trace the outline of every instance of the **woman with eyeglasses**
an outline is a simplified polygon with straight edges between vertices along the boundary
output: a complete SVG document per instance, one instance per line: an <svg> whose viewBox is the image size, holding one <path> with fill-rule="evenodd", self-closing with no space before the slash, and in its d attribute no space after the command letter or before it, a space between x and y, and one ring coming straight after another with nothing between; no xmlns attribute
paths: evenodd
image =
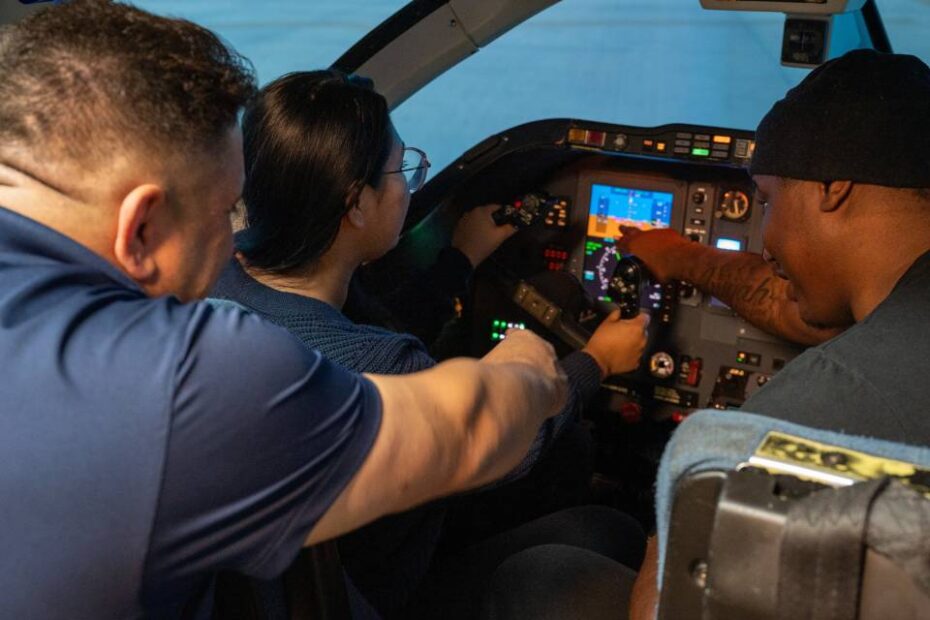
<svg viewBox="0 0 930 620"><path fill-rule="evenodd" d="M423 151L405 146L390 120L386 100L372 89L370 82L329 70L288 74L266 86L246 109L243 126L246 181L244 186L245 228L236 235L236 255L215 286L212 297L235 302L290 330L307 345L356 372L403 374L427 369L436 363L418 337L354 323L342 313L354 272L364 263L380 258L397 244L412 193L424 184L429 163ZM442 530L445 505L438 503L380 520L338 541L350 583L380 615L388 617L432 617L440 607L450 617L481 617L489 575L511 557L543 543L560 544L572 558L548 558L570 564L583 552L595 556L610 566L597 569L623 594L627 584L624 565L638 568L645 542L639 525L624 514L602 507L582 507L556 513L446 558L433 558ZM523 477L566 428L576 423L577 409L598 387L601 377L634 369L644 346L644 321L621 321L614 315L598 329L587 348L561 361L573 387L569 408L544 424L529 455L507 479ZM474 209L460 221L453 236L453 247L441 253L424 288L455 283L443 292L450 295L463 288L472 269L515 232L511 227L497 227L491 216L494 205ZM357 614L366 604L353 599ZM507 588L509 598L520 588Z"/></svg>

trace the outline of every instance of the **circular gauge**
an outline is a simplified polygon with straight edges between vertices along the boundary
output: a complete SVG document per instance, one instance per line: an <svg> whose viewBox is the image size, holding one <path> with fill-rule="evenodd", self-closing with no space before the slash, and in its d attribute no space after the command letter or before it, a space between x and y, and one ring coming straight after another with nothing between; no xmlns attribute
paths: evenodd
<svg viewBox="0 0 930 620"><path fill-rule="evenodd" d="M651 375L659 379L666 379L672 376L675 370L675 363L673 358L668 353L659 351L651 357L649 365Z"/></svg>
<svg viewBox="0 0 930 620"><path fill-rule="evenodd" d="M738 190L730 190L723 194L718 210L719 216L728 221L742 221L748 218L750 210L750 200L746 193Z"/></svg>

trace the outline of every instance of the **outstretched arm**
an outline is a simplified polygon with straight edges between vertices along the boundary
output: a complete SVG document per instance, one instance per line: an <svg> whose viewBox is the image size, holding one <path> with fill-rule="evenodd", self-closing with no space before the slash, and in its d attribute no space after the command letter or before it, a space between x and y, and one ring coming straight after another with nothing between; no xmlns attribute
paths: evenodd
<svg viewBox="0 0 930 620"><path fill-rule="evenodd" d="M621 227L623 236L618 242L618 249L636 255L660 281L681 280L692 284L704 292L720 299L746 320L761 329L788 340L805 345L819 344L835 336L839 331L814 328L801 319L797 303L788 298L788 282L777 275L772 266L759 254L720 250L689 241L673 230L664 229L645 232L635 228Z"/></svg>
<svg viewBox="0 0 930 620"><path fill-rule="evenodd" d="M402 511L431 499L483 485L510 472L526 454L544 420L562 409L568 391L564 377L558 369L552 346L531 333L517 330L481 361L456 359L417 374L398 376L370 376L382 399L382 422L377 437L362 467L310 533L306 543L313 544L352 530L383 515Z"/></svg>

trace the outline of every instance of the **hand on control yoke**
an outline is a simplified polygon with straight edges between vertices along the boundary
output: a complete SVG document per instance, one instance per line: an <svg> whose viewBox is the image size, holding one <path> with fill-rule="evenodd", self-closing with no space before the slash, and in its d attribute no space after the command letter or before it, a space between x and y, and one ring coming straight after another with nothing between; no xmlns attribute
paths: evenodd
<svg viewBox="0 0 930 620"><path fill-rule="evenodd" d="M607 376L629 372L637 368L646 346L649 315L643 313L632 319L621 320L619 311L615 310L600 324L582 351L592 356L601 368L603 375Z"/></svg>
<svg viewBox="0 0 930 620"><path fill-rule="evenodd" d="M515 363L522 364L532 367L535 371L540 373L553 390L552 407L548 415L553 415L562 409L567 398L568 390L567 379L558 362L555 350L550 343L528 330L516 329L509 329L504 340L482 358L483 362L495 364Z"/></svg>
<svg viewBox="0 0 930 620"><path fill-rule="evenodd" d="M517 228L511 225L498 225L491 215L502 207L498 204L490 204L476 207L462 215L453 232L451 245L462 252L475 268L495 251L503 242L517 232Z"/></svg>
<svg viewBox="0 0 930 620"><path fill-rule="evenodd" d="M691 247L692 242L677 232L669 228L644 231L635 227L620 225L620 231L622 235L616 242L617 251L627 254L631 254L639 258L653 276L661 283L665 283L671 280L682 279L679 274L682 270L682 249L687 249Z"/></svg>

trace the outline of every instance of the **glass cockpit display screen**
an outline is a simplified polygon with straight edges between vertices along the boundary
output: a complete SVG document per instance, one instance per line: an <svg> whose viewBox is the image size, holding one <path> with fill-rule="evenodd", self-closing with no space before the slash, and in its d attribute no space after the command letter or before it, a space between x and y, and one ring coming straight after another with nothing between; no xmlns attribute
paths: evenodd
<svg viewBox="0 0 930 620"><path fill-rule="evenodd" d="M618 261L615 244L620 235L619 225L632 226L644 230L670 227L674 194L670 192L616 186L596 183L591 185L591 199L589 208L583 272L584 285L589 294L601 300L612 301L608 291L608 284Z"/></svg>

